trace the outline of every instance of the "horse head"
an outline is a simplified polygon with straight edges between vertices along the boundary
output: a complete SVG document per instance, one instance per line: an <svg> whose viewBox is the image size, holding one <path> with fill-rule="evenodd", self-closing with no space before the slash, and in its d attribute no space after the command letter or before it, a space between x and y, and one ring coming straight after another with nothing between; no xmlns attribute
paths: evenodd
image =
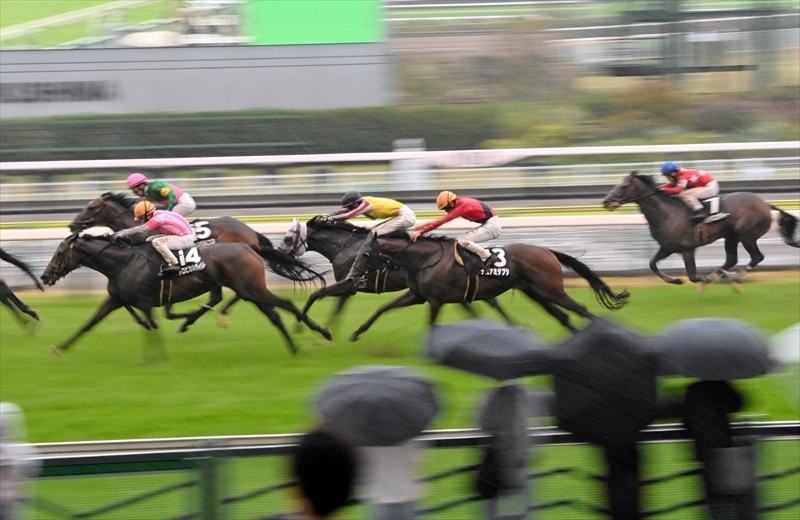
<svg viewBox="0 0 800 520"><path fill-rule="evenodd" d="M70 231L74 233L87 229L96 225L105 225L119 230L129 226L126 225L119 225L117 222L120 217L130 211L130 218L133 219L132 208L137 200L129 198L123 194L116 194L109 192L105 192L99 197L90 201L87 205L73 220L69 227Z"/></svg>
<svg viewBox="0 0 800 520"><path fill-rule="evenodd" d="M297 218L294 218L290 227L287 231L282 242L277 249L282 252L296 257L304 254L307 249L307 242L306 238L307 228L306 224L301 224Z"/></svg>
<svg viewBox="0 0 800 520"><path fill-rule="evenodd" d="M628 175L606 195L602 203L605 209L612 211L629 202L633 202L658 192L658 188L650 175L640 175L637 171L633 171Z"/></svg>
<svg viewBox="0 0 800 520"><path fill-rule="evenodd" d="M75 243L79 236L79 232L74 232L61 242L53 256L40 277L40 278L45 285L52 286L59 280L81 265L81 260L80 255L74 253Z"/></svg>

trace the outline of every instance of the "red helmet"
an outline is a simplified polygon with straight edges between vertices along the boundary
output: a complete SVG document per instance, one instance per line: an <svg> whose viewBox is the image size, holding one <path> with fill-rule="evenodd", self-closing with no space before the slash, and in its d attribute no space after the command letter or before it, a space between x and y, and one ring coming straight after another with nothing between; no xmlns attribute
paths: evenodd
<svg viewBox="0 0 800 520"><path fill-rule="evenodd" d="M127 185L128 189L133 189L138 186L147 182L148 180L144 174L140 173L134 173L129 175L127 179Z"/></svg>

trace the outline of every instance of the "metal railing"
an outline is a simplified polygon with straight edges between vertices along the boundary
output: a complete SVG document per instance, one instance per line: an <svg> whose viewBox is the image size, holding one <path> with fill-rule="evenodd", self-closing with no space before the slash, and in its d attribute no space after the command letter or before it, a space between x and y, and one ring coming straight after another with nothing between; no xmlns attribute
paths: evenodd
<svg viewBox="0 0 800 520"><path fill-rule="evenodd" d="M178 519L232 518L289 519L286 503L274 497L295 484L275 475L277 468L289 462L273 458L291 455L299 435L253 436L46 444L38 445L44 467L35 501L36 507L46 512L49 518L93 518L117 515L132 518L143 511L151 518ZM471 479L477 467L474 463L454 463L446 456L447 461L419 479L434 497L424 497L417 505L417 518L465 518L464 507L482 500L469 487L463 488L452 480ZM489 438L479 430L446 430L426 432L415 440L429 454L444 448L474 450L488 444ZM546 496L544 502L535 487L529 513L556 508L571 508L584 519L601 514L604 509L593 498L577 496L562 486L560 496ZM797 441L800 437L800 422L774 422L770 423L733 423L733 434L765 441ZM265 461L265 457L273 460L272 475L264 475L264 465L259 464L260 471L248 475L252 480L231 493L226 493L218 480L231 476L223 471L222 461L247 459ZM83 479L90 478L98 485L98 478L149 476L154 485L140 484L124 491L113 500L104 495L92 499ZM586 480L602 479L600 468L583 469L569 466L541 468L534 463L529 469L528 479L530 484L552 478ZM530 428L529 435L534 451L565 445L580 445L571 434L552 427ZM659 474L642 480L641 485L649 489L662 483L696 479L699 472L697 464L687 460L682 464L657 470ZM640 442L668 447L671 443L690 441L687 433L679 424L651 426L642 432ZM780 464L759 476L759 488L765 488L783 479L795 479L800 469ZM647 518L678 510L703 506L703 500L676 495L677 503L659 506L643 513ZM789 509L800 503L797 494L763 502L760 507L763 512ZM172 508L153 509L150 505L182 492L184 497L171 502ZM45 485L52 481L63 482L58 489ZM165 482L157 475L173 475ZM54 495L70 496L60 502ZM350 508L363 507L354 500ZM254 507L244 507L249 502L260 504Z"/></svg>

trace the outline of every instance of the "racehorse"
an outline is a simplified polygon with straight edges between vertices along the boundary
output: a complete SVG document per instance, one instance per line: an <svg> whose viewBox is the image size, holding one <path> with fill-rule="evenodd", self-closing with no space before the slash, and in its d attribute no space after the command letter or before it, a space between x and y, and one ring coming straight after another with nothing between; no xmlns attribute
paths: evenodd
<svg viewBox="0 0 800 520"><path fill-rule="evenodd" d="M275 307L289 311L310 328L331 340L330 332L320 327L297 309L292 302L278 297L269 291L266 286L263 261L251 246L239 243L219 243L190 250L185 259L197 255L190 273L168 280L159 279L158 272L163 259L150 245L134 245L112 241L104 237L80 236L74 233L61 242L41 277L45 284L52 285L78 267L85 266L108 277L108 296L93 317L71 337L57 347L57 351L65 351L82 335L113 311L125 307L138 323L148 329L158 328L152 317L152 308L187 300L211 292L209 304L191 314L176 316L186 318L185 329L222 299L222 286L232 289L242 299L253 302L264 315L280 330L291 352L296 354L297 348L285 328ZM143 321L134 310L139 309L146 317Z"/></svg>
<svg viewBox="0 0 800 520"><path fill-rule="evenodd" d="M269 239L242 222L232 217L220 217L208 220L198 220L191 222L198 241L197 245L204 245L217 242L225 243L230 242L248 244L266 260L271 270L282 277L301 282L319 280L324 287L324 278L299 261L292 263L285 256L278 262L273 260L274 247ZM133 208L139 199L131 198L122 193L116 194L107 192L89 202L85 208L75 217L69 227L73 233L98 225L107 226L115 232L142 224L134 218ZM239 300L235 298L223 308L222 315L226 315L231 306Z"/></svg>
<svg viewBox="0 0 800 520"><path fill-rule="evenodd" d="M603 200L603 207L612 211L625 203L632 202L638 204L648 223L651 235L660 246L649 264L651 270L668 283L681 285L682 279L668 276L658 268L657 263L675 253L682 253L686 271L691 281L705 285L723 276L728 276L727 271L738 263L738 245L740 241L751 258L750 264L738 271L734 277L734 289L738 290L738 282L765 258L757 246L757 240L769 230L772 220L771 209L779 212L779 229L784 240L789 246L800 247L800 242L793 237L798 227L798 219L786 212L767 203L753 193L740 192L723 195L720 199L720 211L730 214L726 218L694 226L690 222L690 208L679 199L661 191L652 177L633 171L622 180ZM725 238L726 262L708 277L698 276L696 272L695 250L699 247L713 242L721 238Z"/></svg>
<svg viewBox="0 0 800 520"><path fill-rule="evenodd" d="M571 311L585 318L591 318L592 314L582 305L572 299L564 290L562 264L571 269L588 281L600 303L608 309L618 309L626 304L630 296L627 290L615 295L602 279L587 266L571 256L541 247L518 243L509 245L500 250L502 256L489 271L495 274L471 276L456 260L456 240L443 237L422 237L413 243L406 235L391 235L376 239L381 254L406 271L409 290L398 298L382 306L348 338L353 342L374 323L379 316L391 309L426 303L430 304L429 324L434 325L443 304L495 298L510 289L518 289L539 304L565 327L574 332L578 330L569 322L569 317L561 308ZM347 291L350 284L340 282L319 290L311 295L305 307L305 313L318 298ZM318 226L333 226L320 222Z"/></svg>
<svg viewBox="0 0 800 520"><path fill-rule="evenodd" d="M40 322L40 317L37 311L33 310L18 298L3 280L0 280L0 302L8 307L20 324L24 325L26 321L20 313L23 313ZM39 289L43 291L44 288L36 277L27 263L0 248L0 259L9 263L19 268L31 278Z"/></svg>
<svg viewBox="0 0 800 520"><path fill-rule="evenodd" d="M295 218L282 243L278 246L278 250L297 256L304 254L306 250L318 252L331 262L335 279L339 281L345 278L354 262L359 251L369 232L368 228L360 227L344 221L325 224L322 217L316 216L303 225ZM406 271L388 264L385 269L378 271L371 268L368 272L367 284L362 288L358 288L358 292L371 293L396 292L408 288ZM346 302L353 295L349 293L340 295L332 316L332 320L340 315ZM508 324L513 324L513 320L506 313L495 298L488 298L487 303L498 311ZM462 304L474 318L476 312L466 303Z"/></svg>

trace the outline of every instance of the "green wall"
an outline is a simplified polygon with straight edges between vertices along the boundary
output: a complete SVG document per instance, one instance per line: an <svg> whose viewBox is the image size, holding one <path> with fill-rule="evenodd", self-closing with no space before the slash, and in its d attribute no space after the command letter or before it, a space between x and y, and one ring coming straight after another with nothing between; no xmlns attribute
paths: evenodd
<svg viewBox="0 0 800 520"><path fill-rule="evenodd" d="M372 43L385 41L386 36L382 20L383 0L252 0L242 6L243 22L246 34L252 38L251 45L327 44L346 43Z"/></svg>

